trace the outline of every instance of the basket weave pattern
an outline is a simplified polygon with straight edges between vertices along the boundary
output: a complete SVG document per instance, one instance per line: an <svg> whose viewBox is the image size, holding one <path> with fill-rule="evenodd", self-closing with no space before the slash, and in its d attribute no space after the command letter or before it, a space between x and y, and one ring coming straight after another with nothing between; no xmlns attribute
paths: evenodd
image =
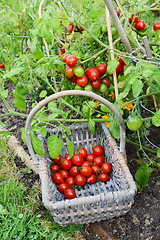
<svg viewBox="0 0 160 240"><path fill-rule="evenodd" d="M49 155L47 155L48 161L44 161L40 162L39 171L42 183L42 197L44 205L51 213L55 222L64 226L67 226L73 223L80 224L87 224L91 222L99 221L126 214L130 209L134 201L134 197L136 193L136 187L130 172L124 158L120 152L116 143L104 123L100 124L96 124L96 135L93 135L90 131L87 123L79 125L72 125L68 128L72 131L70 137L73 144L75 153L79 147L85 147L88 153L92 153L93 146L99 144L103 146L105 151L105 157L107 157L107 162L111 162L113 170L110 174L110 179L105 183L99 181L94 184L87 184L79 190L75 188L76 194L76 198L71 200L64 199L64 195L59 192L56 185L52 182L51 172L50 168L52 163L49 159ZM63 140L62 158L68 153L67 144L64 138L62 138L62 133L59 131L59 137ZM48 129L48 136L57 133L58 129Z"/></svg>

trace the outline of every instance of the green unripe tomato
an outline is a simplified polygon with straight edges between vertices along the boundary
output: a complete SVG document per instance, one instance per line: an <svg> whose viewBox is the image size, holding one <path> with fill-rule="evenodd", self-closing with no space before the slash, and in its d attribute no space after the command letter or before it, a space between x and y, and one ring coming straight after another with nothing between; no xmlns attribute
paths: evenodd
<svg viewBox="0 0 160 240"><path fill-rule="evenodd" d="M68 19L69 24L73 24L75 21L73 20L75 19L71 17L69 18Z"/></svg>
<svg viewBox="0 0 160 240"><path fill-rule="evenodd" d="M74 89L77 90L83 90L83 87L81 87L77 84L76 84Z"/></svg>
<svg viewBox="0 0 160 240"><path fill-rule="evenodd" d="M102 83L101 82L100 88L101 89L99 89L101 93L105 93L107 91L107 87L106 84Z"/></svg>
<svg viewBox="0 0 160 240"><path fill-rule="evenodd" d="M109 93L108 87L105 93L104 93L106 98L107 98L110 92Z"/></svg>
<svg viewBox="0 0 160 240"><path fill-rule="evenodd" d="M105 33L107 33L107 26L103 26L102 28L102 32Z"/></svg>
<svg viewBox="0 0 160 240"><path fill-rule="evenodd" d="M113 36L117 34L117 29L115 27L111 27L111 31Z"/></svg>
<svg viewBox="0 0 160 240"><path fill-rule="evenodd" d="M119 0L120 5L122 6L126 4L127 4L127 0Z"/></svg>
<svg viewBox="0 0 160 240"><path fill-rule="evenodd" d="M74 68L74 72L75 76L80 77L82 77L84 75L84 71L82 67L78 66Z"/></svg>
<svg viewBox="0 0 160 240"><path fill-rule="evenodd" d="M88 84L88 86L87 84L84 88L85 91L92 91L92 86Z"/></svg>
<svg viewBox="0 0 160 240"><path fill-rule="evenodd" d="M127 126L131 131L135 131L139 129L140 129L141 125L142 125L142 121L141 118L136 115L130 115L127 120Z"/></svg>

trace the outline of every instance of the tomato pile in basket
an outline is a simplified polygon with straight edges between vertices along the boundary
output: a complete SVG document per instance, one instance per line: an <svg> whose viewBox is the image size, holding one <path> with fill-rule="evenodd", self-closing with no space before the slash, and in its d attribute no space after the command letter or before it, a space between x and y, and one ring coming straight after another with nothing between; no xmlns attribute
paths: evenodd
<svg viewBox="0 0 160 240"><path fill-rule="evenodd" d="M58 188L59 192L64 193L64 197L67 199L72 199L76 197L76 194L74 188L79 188L83 187L86 183L93 184L97 181L107 182L111 176L107 175L112 171L112 167L111 163L107 162L106 161L103 155L104 155L104 148L100 145L96 145L93 149L93 153L87 153L86 149L82 147L78 149L77 153L75 154L70 158L68 153L63 160L61 155L59 155L56 159L52 159L54 164L51 166L52 172L52 178L53 182L57 185L57 190Z"/></svg>

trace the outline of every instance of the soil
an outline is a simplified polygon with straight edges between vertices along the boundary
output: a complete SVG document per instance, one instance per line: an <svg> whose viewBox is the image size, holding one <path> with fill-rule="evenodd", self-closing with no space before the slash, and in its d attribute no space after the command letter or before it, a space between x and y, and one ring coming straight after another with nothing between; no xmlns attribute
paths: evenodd
<svg viewBox="0 0 160 240"><path fill-rule="evenodd" d="M148 185L147 185L140 194L138 191L135 197L135 201L131 208L131 211L125 215L120 217L98 222L97 225L103 234L105 231L108 235L102 234L95 234L91 226L84 225L81 235L83 236L83 239L90 240L97 239L136 240L160 240L160 169L155 168L155 170L150 176ZM27 152L27 148L21 139L21 133L20 129L25 126L26 119L21 117L13 116L8 116L0 119L0 121L7 124L7 128L19 141L23 147ZM128 163L128 166L134 178L135 173L139 167L137 152L138 148L130 144L126 144L126 151ZM35 181L39 181L39 176L31 170L23 173L23 178L22 176L21 181L25 183L27 187L33 188L32 187ZM151 125L148 136L149 140L160 148L160 128L155 127ZM26 168L25 164L20 161L22 160L16 157L15 160L16 166L21 170ZM1 114L6 113L7 111L2 101L0 103L0 110ZM155 161L160 163L160 159L155 155L148 153L149 157ZM13 102L13 94L9 94L9 98L7 100L14 109ZM156 150L157 149L148 142L145 138L146 147ZM6 87L11 93L13 87L10 83L7 83ZM128 139L133 140L133 134L128 131L127 136ZM140 151L140 156L143 161L147 161L144 155ZM27 115L30 110L29 104L27 107ZM146 116L147 113L142 110L142 114ZM45 207L41 210L45 211Z"/></svg>

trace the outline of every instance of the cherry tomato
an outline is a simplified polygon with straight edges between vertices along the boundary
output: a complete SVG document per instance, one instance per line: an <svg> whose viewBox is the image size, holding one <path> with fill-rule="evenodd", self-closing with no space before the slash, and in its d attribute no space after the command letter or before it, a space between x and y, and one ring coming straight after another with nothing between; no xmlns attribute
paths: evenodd
<svg viewBox="0 0 160 240"><path fill-rule="evenodd" d="M58 54L59 57L63 55L63 52L61 50Z"/></svg>
<svg viewBox="0 0 160 240"><path fill-rule="evenodd" d="M97 178L95 174L91 174L91 176L87 177L87 183L92 184L96 183L97 179Z"/></svg>
<svg viewBox="0 0 160 240"><path fill-rule="evenodd" d="M62 157L60 153L57 157L57 158L51 160L56 164L60 164L62 159Z"/></svg>
<svg viewBox="0 0 160 240"><path fill-rule="evenodd" d="M85 70L85 74L88 78L88 73L91 68L90 67Z"/></svg>
<svg viewBox="0 0 160 240"><path fill-rule="evenodd" d="M69 171L69 174L74 177L79 174L79 167L77 166L72 166Z"/></svg>
<svg viewBox="0 0 160 240"><path fill-rule="evenodd" d="M80 87L77 83L74 89L77 90L83 90L83 87Z"/></svg>
<svg viewBox="0 0 160 240"><path fill-rule="evenodd" d="M73 187L71 186L75 185L75 178L72 176L68 176L65 181L68 185L69 187Z"/></svg>
<svg viewBox="0 0 160 240"><path fill-rule="evenodd" d="M79 148L78 151L79 155L80 154L85 158L87 155L87 150L84 148Z"/></svg>
<svg viewBox="0 0 160 240"><path fill-rule="evenodd" d="M73 158L70 158L69 153L65 155L65 159L71 160Z"/></svg>
<svg viewBox="0 0 160 240"><path fill-rule="evenodd" d="M94 165L90 168L92 168L92 173L97 174L100 170L100 169L98 165Z"/></svg>
<svg viewBox="0 0 160 240"><path fill-rule="evenodd" d="M118 11L116 11L118 18L120 16L120 12Z"/></svg>
<svg viewBox="0 0 160 240"><path fill-rule="evenodd" d="M101 82L100 88L99 88L101 93L105 93L107 91L107 87L106 84L102 83Z"/></svg>
<svg viewBox="0 0 160 240"><path fill-rule="evenodd" d="M75 176L75 185L82 186L84 186L86 183L86 177L82 176L84 175L79 174Z"/></svg>
<svg viewBox="0 0 160 240"><path fill-rule="evenodd" d="M110 173L112 171L112 167L111 163L107 162L106 162L104 163L103 163L101 168L104 173Z"/></svg>
<svg viewBox="0 0 160 240"><path fill-rule="evenodd" d="M89 161L93 162L93 161L96 156L93 154L91 153L86 156L86 160Z"/></svg>
<svg viewBox="0 0 160 240"><path fill-rule="evenodd" d="M78 77L77 80L77 84L81 87L85 87L86 86L88 82L88 78L84 75L82 77Z"/></svg>
<svg viewBox="0 0 160 240"><path fill-rule="evenodd" d="M65 49L64 46L61 46L61 50L64 54L65 53Z"/></svg>
<svg viewBox="0 0 160 240"><path fill-rule="evenodd" d="M64 190L64 197L67 199L74 199L76 196L75 190L73 189L68 188Z"/></svg>
<svg viewBox="0 0 160 240"><path fill-rule="evenodd" d="M103 156L97 156L94 160L94 164L98 166L100 166L104 163L105 159Z"/></svg>
<svg viewBox="0 0 160 240"><path fill-rule="evenodd" d="M136 14L137 15L132 15L130 19L129 17L129 23L132 23L133 19L135 24L138 20L138 15Z"/></svg>
<svg viewBox="0 0 160 240"><path fill-rule="evenodd" d="M72 33L73 29L74 29L74 25L76 24L72 23L74 24L69 24L68 29L67 27L67 32L70 33Z"/></svg>
<svg viewBox="0 0 160 240"><path fill-rule="evenodd" d="M69 174L67 170L62 169L58 172L63 176L63 179L66 179L67 178Z"/></svg>
<svg viewBox="0 0 160 240"><path fill-rule="evenodd" d="M83 156L80 154L74 154L72 158L72 163L77 166L81 165L84 161Z"/></svg>
<svg viewBox="0 0 160 240"><path fill-rule="evenodd" d="M144 30L145 26L145 22L142 20L138 20L135 25L136 29L140 31L143 30Z"/></svg>
<svg viewBox="0 0 160 240"><path fill-rule="evenodd" d="M77 78L78 77L74 76L69 80L72 81L70 82L77 83Z"/></svg>
<svg viewBox="0 0 160 240"><path fill-rule="evenodd" d="M77 61L77 60L76 56L72 55L71 55L67 57L66 62L68 66L72 66L71 67L76 65Z"/></svg>
<svg viewBox="0 0 160 240"><path fill-rule="evenodd" d="M142 125L142 121L141 118L136 115L135 116L131 115L130 115L127 120L127 126L130 130L135 131L139 129L140 129L141 125Z"/></svg>
<svg viewBox="0 0 160 240"><path fill-rule="evenodd" d="M60 169L69 170L71 168L72 164L71 160L65 159L61 162L60 167Z"/></svg>
<svg viewBox="0 0 160 240"><path fill-rule="evenodd" d="M97 89L97 91L100 87L101 83L99 79L95 79L97 80L91 81L91 85L93 89Z"/></svg>
<svg viewBox="0 0 160 240"><path fill-rule="evenodd" d="M104 75L106 73L107 67L105 64L99 64L96 68L99 72L100 75Z"/></svg>
<svg viewBox="0 0 160 240"><path fill-rule="evenodd" d="M118 74L121 70L121 64L120 62L116 69L116 73Z"/></svg>
<svg viewBox="0 0 160 240"><path fill-rule="evenodd" d="M119 59L118 60L121 64L125 64L124 60L122 59L122 55L119 55ZM125 53L126 55L126 52L122 52Z"/></svg>
<svg viewBox="0 0 160 240"><path fill-rule="evenodd" d="M76 29L77 27L77 31L79 31L81 33L84 29L82 27L78 27L77 25ZM84 23L81 25L84 26Z"/></svg>
<svg viewBox="0 0 160 240"><path fill-rule="evenodd" d="M154 23L153 27L154 31L160 30L160 21L158 21Z"/></svg>
<svg viewBox="0 0 160 240"><path fill-rule="evenodd" d="M107 173L102 173L99 175L99 179L101 182L105 182L108 181L110 177L109 177Z"/></svg>
<svg viewBox="0 0 160 240"><path fill-rule="evenodd" d="M110 80L106 78L103 78L102 80L102 84L103 83L108 87L110 87Z"/></svg>
<svg viewBox="0 0 160 240"><path fill-rule="evenodd" d="M59 192L64 193L64 190L69 188L68 184L66 183L60 183L57 187L59 191Z"/></svg>
<svg viewBox="0 0 160 240"><path fill-rule="evenodd" d="M92 91L93 89L91 85L89 84L85 86L84 89L86 91Z"/></svg>
<svg viewBox="0 0 160 240"><path fill-rule="evenodd" d="M92 169L90 167L86 166L82 166L82 170L81 168L80 173L85 177L89 177L92 173Z"/></svg>
<svg viewBox="0 0 160 240"><path fill-rule="evenodd" d="M104 148L100 145L96 145L93 149L93 154L96 156L100 156L104 155Z"/></svg>
<svg viewBox="0 0 160 240"><path fill-rule="evenodd" d="M65 74L68 78L72 78L74 75L74 67L68 66L66 66L65 70Z"/></svg>
<svg viewBox="0 0 160 240"><path fill-rule="evenodd" d="M78 66L74 68L74 72L75 76L80 77L82 77L84 75L84 71L82 67L80 66Z"/></svg>
<svg viewBox="0 0 160 240"><path fill-rule="evenodd" d="M4 64L0 64L0 69L5 69L5 65Z"/></svg>
<svg viewBox="0 0 160 240"><path fill-rule="evenodd" d="M55 164L51 166L52 172L58 172L59 170L59 166Z"/></svg>
<svg viewBox="0 0 160 240"><path fill-rule="evenodd" d="M52 178L53 182L57 184L58 184L62 183L63 179L63 177L59 172L55 172L54 174L53 172Z"/></svg>
<svg viewBox="0 0 160 240"><path fill-rule="evenodd" d="M159 4L157 4L153 7L155 8L158 7ZM156 10L152 10L152 12L159 12Z"/></svg>
<svg viewBox="0 0 160 240"><path fill-rule="evenodd" d="M69 55L70 56L72 55L70 54L66 54L64 55L62 60L64 61L62 62L66 62L67 59Z"/></svg>
<svg viewBox="0 0 160 240"><path fill-rule="evenodd" d="M91 167L91 163L88 161L84 161L81 165L81 167L86 166Z"/></svg>
<svg viewBox="0 0 160 240"><path fill-rule="evenodd" d="M99 78L99 72L96 68L92 68L88 71L87 75L89 79L93 81Z"/></svg>

